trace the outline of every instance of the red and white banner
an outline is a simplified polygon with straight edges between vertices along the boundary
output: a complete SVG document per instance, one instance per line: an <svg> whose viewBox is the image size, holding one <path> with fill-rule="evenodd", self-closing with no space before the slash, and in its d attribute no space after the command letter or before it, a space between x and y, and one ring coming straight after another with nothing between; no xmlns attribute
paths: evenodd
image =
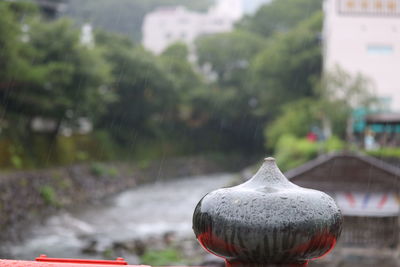
<svg viewBox="0 0 400 267"><path fill-rule="evenodd" d="M335 199L343 214L349 216L358 216L379 217L394 216L398 216L400 211L400 196L394 193L370 193L348 192L341 192L333 194Z"/></svg>

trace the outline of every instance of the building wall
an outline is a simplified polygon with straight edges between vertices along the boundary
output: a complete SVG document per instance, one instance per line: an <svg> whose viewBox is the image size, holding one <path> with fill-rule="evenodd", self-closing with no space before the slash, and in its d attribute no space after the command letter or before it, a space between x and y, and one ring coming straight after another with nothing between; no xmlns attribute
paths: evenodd
<svg viewBox="0 0 400 267"><path fill-rule="evenodd" d="M325 0L324 5L325 18L324 25L324 39L325 47L324 62L325 70L331 70L337 65L352 74L360 73L366 76L372 80L377 94L380 98L385 99L390 98L391 109L395 111L400 111L400 0Z"/></svg>
<svg viewBox="0 0 400 267"><path fill-rule="evenodd" d="M212 7L205 13L196 12L188 10L184 7L180 6L159 8L145 16L142 29L143 35L143 45L152 52L158 54L171 44L178 41L191 45L198 36L205 34L209 34L232 31L235 21L241 18L243 11L241 0L220 0L217 5Z"/></svg>

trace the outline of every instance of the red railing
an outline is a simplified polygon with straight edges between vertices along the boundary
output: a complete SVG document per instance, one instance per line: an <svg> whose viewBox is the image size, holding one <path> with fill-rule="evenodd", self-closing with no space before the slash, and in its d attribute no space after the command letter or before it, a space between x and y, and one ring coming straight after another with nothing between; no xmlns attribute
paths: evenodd
<svg viewBox="0 0 400 267"><path fill-rule="evenodd" d="M129 266L133 267L133 265L129 265L123 258L118 258L115 260L98 260L76 259L49 258L45 255L41 255L34 261L7 260L0 260L0 266L3 267L53 267L57 266L64 267L81 267L85 265L107 267L105 266L110 266L123 265L129 267ZM148 266L142 265L134 265L137 266L147 267Z"/></svg>

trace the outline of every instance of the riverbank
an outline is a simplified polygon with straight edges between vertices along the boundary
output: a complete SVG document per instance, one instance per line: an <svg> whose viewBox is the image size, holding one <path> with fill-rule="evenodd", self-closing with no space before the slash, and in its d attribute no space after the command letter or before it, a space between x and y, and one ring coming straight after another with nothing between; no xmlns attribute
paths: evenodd
<svg viewBox="0 0 400 267"><path fill-rule="evenodd" d="M114 259L118 257L123 257L131 264L144 264L154 266L183 266L192 265L199 266L206 262L210 262L211 255L205 252L196 240L192 228L192 215L197 203L206 193L225 186L230 183L237 174L227 173L219 173L203 175L182 177L178 179L167 179L151 183L142 184L94 203L85 204L59 212L51 216L42 224L38 224L31 228L29 237L25 238L22 242L10 244L0 252L0 258L31 260L41 254L45 254L51 257L87 259ZM214 256L213 263L217 260Z"/></svg>
<svg viewBox="0 0 400 267"><path fill-rule="evenodd" d="M30 227L45 220L48 216L55 213L83 203L94 202L140 184L178 177L239 170L251 162L237 157L229 157L216 159L211 157L187 157L181 158L159 160L150 162L122 163L98 163L84 164L46 170L13 172L0 174L0 240L17 241L23 239L29 232Z"/></svg>

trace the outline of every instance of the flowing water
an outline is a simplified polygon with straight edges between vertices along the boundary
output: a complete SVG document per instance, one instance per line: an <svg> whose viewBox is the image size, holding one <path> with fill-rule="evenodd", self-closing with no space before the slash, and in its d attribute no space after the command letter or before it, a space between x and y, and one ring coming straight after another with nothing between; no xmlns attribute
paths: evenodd
<svg viewBox="0 0 400 267"><path fill-rule="evenodd" d="M8 250L12 258L31 260L40 254L46 254L52 257L81 258L89 258L82 253L82 249L90 242L96 241L97 246L108 247L115 242L122 242L148 236L159 236L171 231L184 236L194 236L191 227L191 218L196 204L207 192L227 185L233 178L233 174L217 174L215 175L189 177L143 185L124 192L99 204L80 207L68 212L64 212L51 217L42 225L35 226L32 230L32 236L21 244L11 246ZM101 256L90 256L92 258Z"/></svg>

